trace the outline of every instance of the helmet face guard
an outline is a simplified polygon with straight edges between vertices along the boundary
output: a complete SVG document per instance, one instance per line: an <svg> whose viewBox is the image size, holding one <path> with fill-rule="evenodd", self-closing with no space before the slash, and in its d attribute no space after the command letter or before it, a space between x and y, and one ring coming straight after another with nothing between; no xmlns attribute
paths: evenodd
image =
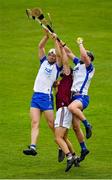
<svg viewBox="0 0 112 180"><path fill-rule="evenodd" d="M56 53L55 48L54 50L53 48L49 50L48 54L52 54L56 55Z"/></svg>

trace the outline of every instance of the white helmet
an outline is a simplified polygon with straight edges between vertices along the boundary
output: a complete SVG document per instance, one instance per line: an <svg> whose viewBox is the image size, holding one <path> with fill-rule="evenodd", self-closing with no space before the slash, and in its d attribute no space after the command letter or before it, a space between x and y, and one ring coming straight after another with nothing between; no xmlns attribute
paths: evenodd
<svg viewBox="0 0 112 180"><path fill-rule="evenodd" d="M49 50L48 53L48 54L51 53L56 55L56 52L54 48L53 48Z"/></svg>

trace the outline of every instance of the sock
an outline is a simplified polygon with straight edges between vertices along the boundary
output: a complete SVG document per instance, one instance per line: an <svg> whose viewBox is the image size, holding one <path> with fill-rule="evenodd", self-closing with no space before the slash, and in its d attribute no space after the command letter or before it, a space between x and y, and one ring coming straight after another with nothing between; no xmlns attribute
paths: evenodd
<svg viewBox="0 0 112 180"><path fill-rule="evenodd" d="M81 122L83 123L85 127L88 127L90 125L88 121L86 119Z"/></svg>
<svg viewBox="0 0 112 180"><path fill-rule="evenodd" d="M70 152L66 154L67 160L71 160L72 158L72 154Z"/></svg>
<svg viewBox="0 0 112 180"><path fill-rule="evenodd" d="M36 145L34 144L32 144L31 143L30 148L36 150Z"/></svg>
<svg viewBox="0 0 112 180"><path fill-rule="evenodd" d="M72 154L73 159L74 157L74 160L78 158L78 157L75 152L73 153Z"/></svg>
<svg viewBox="0 0 112 180"><path fill-rule="evenodd" d="M85 142L81 142L80 145L82 150L86 150L87 148Z"/></svg>
<svg viewBox="0 0 112 180"><path fill-rule="evenodd" d="M75 156L76 155L75 151L73 154L72 152L72 156Z"/></svg>

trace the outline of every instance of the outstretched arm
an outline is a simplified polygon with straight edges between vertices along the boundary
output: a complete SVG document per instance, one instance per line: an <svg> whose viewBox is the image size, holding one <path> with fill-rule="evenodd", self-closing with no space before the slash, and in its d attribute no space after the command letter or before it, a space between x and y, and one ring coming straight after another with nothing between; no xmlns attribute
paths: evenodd
<svg viewBox="0 0 112 180"><path fill-rule="evenodd" d="M81 60L85 63L86 66L89 66L91 62L91 61L88 55L87 56L87 52L85 48L84 47L83 43L83 39L79 37L78 39L77 37L77 43L79 46L81 56Z"/></svg>
<svg viewBox="0 0 112 180"><path fill-rule="evenodd" d="M39 59L42 59L43 56L44 58L45 54L45 46L49 38L48 34L46 33L42 39L41 40L38 46L39 52L38 50Z"/></svg>
<svg viewBox="0 0 112 180"><path fill-rule="evenodd" d="M65 51L65 46L63 42L61 40L60 42L55 38L56 52L58 60L59 58L60 60L60 61L63 65L64 74L69 75L71 71L70 68L68 60L68 55L66 54L71 52L71 51L67 49L67 46Z"/></svg>
<svg viewBox="0 0 112 180"><path fill-rule="evenodd" d="M69 58L73 60L75 56L75 55L72 51L67 45L66 47L66 43L64 43L61 39L61 42L60 42L62 46L63 46L66 53Z"/></svg>
<svg viewBox="0 0 112 180"><path fill-rule="evenodd" d="M73 60L75 56L75 55L72 51L71 49L66 46L64 46L64 48L66 52L68 57Z"/></svg>
<svg viewBox="0 0 112 180"><path fill-rule="evenodd" d="M54 33L50 34L50 35L53 40L55 45L56 57L56 61L58 65L58 66L62 66L62 58L61 45L59 41L57 39L57 35Z"/></svg>
<svg viewBox="0 0 112 180"><path fill-rule="evenodd" d="M70 68L67 54L64 47L61 47L62 51L62 60L63 66L64 74L69 75L71 71Z"/></svg>
<svg viewBox="0 0 112 180"><path fill-rule="evenodd" d="M60 43L61 45L64 49L68 57L73 60L73 59L75 56L75 55L72 51L66 44L67 43L64 43L61 39Z"/></svg>
<svg viewBox="0 0 112 180"><path fill-rule="evenodd" d="M55 45L56 55L57 63L60 67L62 64L62 55L61 46L58 40L56 38L55 40Z"/></svg>

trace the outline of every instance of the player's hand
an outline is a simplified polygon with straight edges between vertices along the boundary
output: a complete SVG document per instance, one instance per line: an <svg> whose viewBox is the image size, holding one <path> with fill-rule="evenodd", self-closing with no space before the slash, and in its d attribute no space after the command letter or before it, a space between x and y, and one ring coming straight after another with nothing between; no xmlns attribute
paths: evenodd
<svg viewBox="0 0 112 180"><path fill-rule="evenodd" d="M53 33L52 32L51 37L52 39L56 40L57 38L57 34Z"/></svg>
<svg viewBox="0 0 112 180"><path fill-rule="evenodd" d="M83 43L83 39L80 37L78 37L77 40L77 44L79 45Z"/></svg>

